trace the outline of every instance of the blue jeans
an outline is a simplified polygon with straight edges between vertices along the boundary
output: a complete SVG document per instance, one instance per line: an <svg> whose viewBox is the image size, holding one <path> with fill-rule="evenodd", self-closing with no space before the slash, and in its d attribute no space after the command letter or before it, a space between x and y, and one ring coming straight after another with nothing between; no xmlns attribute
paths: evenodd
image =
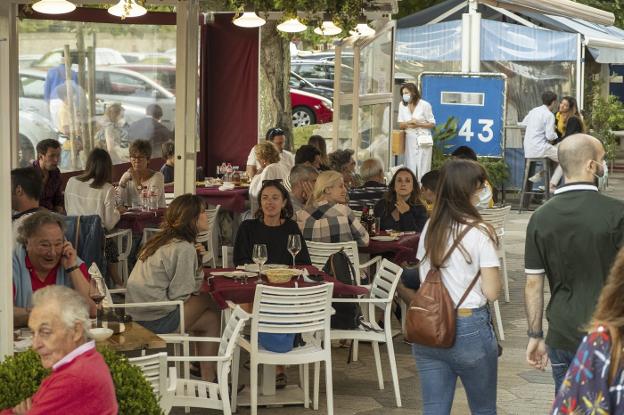
<svg viewBox="0 0 624 415"><path fill-rule="evenodd" d="M552 371L552 375L554 380L555 386L555 395L556 395L564 379L568 369L572 362L574 358L576 353L561 349L557 349L549 347L547 347L547 352L551 363Z"/></svg>
<svg viewBox="0 0 624 415"><path fill-rule="evenodd" d="M465 390L472 415L485 415L496 414L497 370L497 343L490 320L490 316L486 306L473 310L473 315L466 317L457 316L455 344L450 348L436 348L415 344L411 347L415 358L420 380L424 415L439 415L450 414L454 397L457 378L460 378Z"/></svg>
<svg viewBox="0 0 624 415"><path fill-rule="evenodd" d="M175 333L179 329L180 323L180 316L179 312L177 308L172 311L159 319L150 321L138 321L139 324L157 334Z"/></svg>

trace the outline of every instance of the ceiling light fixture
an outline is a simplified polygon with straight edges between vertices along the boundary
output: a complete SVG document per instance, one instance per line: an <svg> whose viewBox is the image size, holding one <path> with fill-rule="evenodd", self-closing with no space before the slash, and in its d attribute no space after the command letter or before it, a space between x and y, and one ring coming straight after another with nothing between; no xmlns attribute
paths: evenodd
<svg viewBox="0 0 624 415"><path fill-rule="evenodd" d="M138 17L146 14L147 10L142 6L136 3L135 0L120 0L116 5L112 6L108 9L108 13L112 15L124 18L129 17Z"/></svg>
<svg viewBox="0 0 624 415"><path fill-rule="evenodd" d="M354 30L348 32L352 35L357 36L373 36L377 32L365 23L359 23Z"/></svg>
<svg viewBox="0 0 624 415"><path fill-rule="evenodd" d="M306 30L307 26L301 23L298 19L299 18L294 18L286 21L282 23L277 26L277 29L283 32L290 33L294 33L301 32L305 30Z"/></svg>
<svg viewBox="0 0 624 415"><path fill-rule="evenodd" d="M321 26L314 29L314 33L325 36L334 36L342 32L342 29L337 26L330 20L327 20L322 22Z"/></svg>
<svg viewBox="0 0 624 415"><path fill-rule="evenodd" d="M76 6L72 3L66 0L41 0L32 5L32 7L36 12L44 14L62 14L71 12L76 9Z"/></svg>
<svg viewBox="0 0 624 415"><path fill-rule="evenodd" d="M266 22L264 18L259 17L255 12L244 12L241 16L233 20L233 24L240 27L247 28L254 28L263 26Z"/></svg>

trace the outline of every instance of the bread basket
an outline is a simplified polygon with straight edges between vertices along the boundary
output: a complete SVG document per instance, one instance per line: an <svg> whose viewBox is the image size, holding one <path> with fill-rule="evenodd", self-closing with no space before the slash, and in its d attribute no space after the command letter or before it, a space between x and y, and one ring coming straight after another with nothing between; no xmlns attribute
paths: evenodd
<svg viewBox="0 0 624 415"><path fill-rule="evenodd" d="M282 284L290 281L292 277L300 274L300 271L295 269L281 268L277 268L273 269L267 269L264 273L266 274L267 278L270 283L278 284Z"/></svg>

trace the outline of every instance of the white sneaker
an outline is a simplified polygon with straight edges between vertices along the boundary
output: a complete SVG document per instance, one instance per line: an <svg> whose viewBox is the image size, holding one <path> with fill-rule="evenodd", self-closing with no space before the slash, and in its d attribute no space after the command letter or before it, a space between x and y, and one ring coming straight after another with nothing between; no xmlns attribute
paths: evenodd
<svg viewBox="0 0 624 415"><path fill-rule="evenodd" d="M543 174L543 171L539 171L539 172L530 177L528 180L533 183L538 182L541 178Z"/></svg>

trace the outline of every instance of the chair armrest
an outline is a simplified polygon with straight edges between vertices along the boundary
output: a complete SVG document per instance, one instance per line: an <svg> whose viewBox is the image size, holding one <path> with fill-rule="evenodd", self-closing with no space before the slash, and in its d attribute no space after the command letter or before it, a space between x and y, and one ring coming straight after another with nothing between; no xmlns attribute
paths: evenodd
<svg viewBox="0 0 624 415"><path fill-rule="evenodd" d="M167 362L224 362L230 360L232 356L183 356L177 357L171 356L173 357L167 357Z"/></svg>
<svg viewBox="0 0 624 415"><path fill-rule="evenodd" d="M369 267L370 266L377 263L381 262L382 258L381 256L377 256L364 263L361 263L359 266L360 269Z"/></svg>
<svg viewBox="0 0 624 415"><path fill-rule="evenodd" d="M169 384L167 388L167 392L173 394L177 388L177 372L176 368L173 366L169 368Z"/></svg>
<svg viewBox="0 0 624 415"><path fill-rule="evenodd" d="M131 234L131 233L130 229L120 229L122 230L117 230L113 232L106 234L105 237L106 239L110 239L114 238L118 236L122 236L126 235Z"/></svg>
<svg viewBox="0 0 624 415"><path fill-rule="evenodd" d="M356 299L348 298L332 298L331 302L340 303L371 303L375 304L376 303L380 304L389 303L393 300L391 299L385 299L373 298L375 299L367 298L354 298Z"/></svg>
<svg viewBox="0 0 624 415"><path fill-rule="evenodd" d="M182 342L186 341L191 342L220 342L222 338L214 337L195 337L183 335L169 334L158 335L167 342Z"/></svg>
<svg viewBox="0 0 624 415"><path fill-rule="evenodd" d="M226 300L226 304L228 307L228 308L233 310L234 309L237 307L237 304L236 304L230 300Z"/></svg>
<svg viewBox="0 0 624 415"><path fill-rule="evenodd" d="M179 300L171 300L169 301L149 302L137 303L133 303L115 304L109 308L148 308L159 307L163 305L177 305L183 307L184 302Z"/></svg>
<svg viewBox="0 0 624 415"><path fill-rule="evenodd" d="M111 294L125 294L127 293L127 289L125 288L119 288L115 289L108 289L108 292Z"/></svg>

